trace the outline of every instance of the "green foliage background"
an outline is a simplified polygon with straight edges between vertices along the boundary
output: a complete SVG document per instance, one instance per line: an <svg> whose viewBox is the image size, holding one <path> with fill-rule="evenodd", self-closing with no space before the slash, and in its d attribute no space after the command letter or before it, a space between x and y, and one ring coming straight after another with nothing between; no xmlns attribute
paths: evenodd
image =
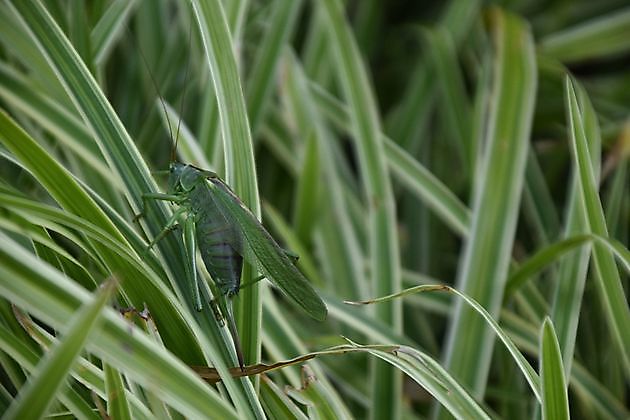
<svg viewBox="0 0 630 420"><path fill-rule="evenodd" d="M629 418L630 338L628 297L630 198L628 166L630 151L630 8L621 1L401 2L320 0L227 1L18 0L0 2L0 410L6 417L43 416L134 418L368 418L532 418ZM329 318L321 324L309 319L265 281L243 289L236 300L238 325L247 364L273 363L319 351L313 359L256 376L233 378L235 357L230 336L209 308L193 311L181 234L171 234L149 255L145 244L161 230L173 208L164 203L148 203L146 219L135 223L145 192L165 191L165 179L154 172L167 168L174 135L179 134L178 159L218 172L280 243L301 256L297 265L328 304ZM215 368L223 382L212 385L199 378L200 366ZM379 298L373 305L352 306L344 302ZM246 266L243 282L257 275ZM114 304L104 305L116 286Z"/></svg>

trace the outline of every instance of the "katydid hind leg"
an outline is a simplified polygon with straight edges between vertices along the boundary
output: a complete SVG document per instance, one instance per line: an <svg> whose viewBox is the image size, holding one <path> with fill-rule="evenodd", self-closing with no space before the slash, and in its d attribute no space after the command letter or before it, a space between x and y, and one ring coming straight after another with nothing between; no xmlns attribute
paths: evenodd
<svg viewBox="0 0 630 420"><path fill-rule="evenodd" d="M225 326L225 319L222 314L221 311L220 307L216 300L217 299L210 299L209 302L210 307L214 315L215 319L221 328Z"/></svg>
<svg viewBox="0 0 630 420"><path fill-rule="evenodd" d="M238 361L241 371L244 371L244 359L241 346L240 340L237 329L233 309L233 301L232 297L226 297L226 315L228 328L233 340Z"/></svg>

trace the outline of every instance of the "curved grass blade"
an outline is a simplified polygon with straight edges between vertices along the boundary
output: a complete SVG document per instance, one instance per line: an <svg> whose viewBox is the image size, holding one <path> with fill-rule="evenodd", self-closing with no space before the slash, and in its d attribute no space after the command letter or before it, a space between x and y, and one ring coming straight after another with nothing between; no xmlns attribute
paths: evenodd
<svg viewBox="0 0 630 420"><path fill-rule="evenodd" d="M491 419L490 415L482 407L446 370L441 367L439 363L425 353L408 346L399 346L396 352L389 352L381 350L366 350L371 354L378 357L404 372L433 396L456 418Z"/></svg>
<svg viewBox="0 0 630 420"><path fill-rule="evenodd" d="M567 253L590 242L594 241L608 248L617 258L626 271L630 274L630 251L620 242L614 239L602 237L598 235L588 234L572 236L549 245L541 249L511 273L506 286L505 298L508 298L531 277L541 270Z"/></svg>
<svg viewBox="0 0 630 420"><path fill-rule="evenodd" d="M38 418L43 416L66 377L75 360L83 349L91 333L97 326L103 308L108 302L116 288L115 280L109 280L92 300L83 305L81 309L72 317L67 334L59 344L46 355L25 387L21 389L20 393L4 415L7 418Z"/></svg>
<svg viewBox="0 0 630 420"><path fill-rule="evenodd" d="M511 273L506 284L505 299L507 299L531 277L548 265L567 253L583 245L588 243L594 239L592 235L575 235L549 245L541 249L532 256Z"/></svg>
<svg viewBox="0 0 630 420"><path fill-rule="evenodd" d="M421 285L415 287L409 288L397 293L365 301L355 302L345 301L345 303L353 305L361 305L378 303L387 301L416 293L435 291L446 291L455 294L461 298L473 309L482 316L485 321L494 331L504 344L523 373L530 386L531 390L539 401L541 400L540 389L540 379L534 370L513 342L488 312L477 302L473 299L451 287L446 285Z"/></svg>
<svg viewBox="0 0 630 420"><path fill-rule="evenodd" d="M116 39L124 28L129 15L139 1L136 0L118 0L113 2L103 14L98 22L94 27L90 35L90 42L92 46L93 54L93 63L97 66L107 61L107 59L112 49Z"/></svg>
<svg viewBox="0 0 630 420"><path fill-rule="evenodd" d="M79 357L70 373L76 381L82 384L93 393L101 398L106 399L107 395L103 371L87 360L83 357ZM28 372L33 372L39 360L39 356L32 350L26 347L23 341L20 341L6 329L0 327L0 347L11 357L15 360ZM24 317L20 320L20 324L37 343L45 349L56 343L56 339L36 325L30 317ZM130 404L134 418L143 419L148 419L153 417L146 405L125 389L126 397ZM65 400L68 398L62 392L58 396L60 400L66 405Z"/></svg>
<svg viewBox="0 0 630 420"><path fill-rule="evenodd" d="M610 251L617 257L618 261L622 264L626 271L630 274L630 250L617 240L612 238L604 238L600 236L594 236L598 241L609 247Z"/></svg>
<svg viewBox="0 0 630 420"><path fill-rule="evenodd" d="M308 420L308 418L290 398L272 380L265 376L261 376L261 396L263 405L267 414L274 418L294 418L298 420Z"/></svg>

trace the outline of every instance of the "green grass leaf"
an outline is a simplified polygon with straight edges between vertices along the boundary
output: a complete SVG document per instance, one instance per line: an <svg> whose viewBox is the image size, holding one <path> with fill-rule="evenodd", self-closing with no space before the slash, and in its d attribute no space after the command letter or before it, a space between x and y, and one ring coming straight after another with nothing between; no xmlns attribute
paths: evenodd
<svg viewBox="0 0 630 420"><path fill-rule="evenodd" d="M156 383L162 384L161 388L156 390L168 404L191 416L211 416L215 415L227 418L235 418L235 412L215 392L211 390L180 361L163 348L158 346L138 331L130 333L130 326L114 310L106 310L103 315L103 323L88 345L87 349L119 369L133 375L137 382L149 387ZM81 303L88 299L89 293L54 269L40 261L4 234L0 234L0 281L0 293L48 324L63 331L69 320Z"/></svg>
<svg viewBox="0 0 630 420"><path fill-rule="evenodd" d="M379 135L381 131L379 117L368 76L355 40L343 13L339 0L324 0L319 5L329 26L330 47L335 58L338 81L350 106L351 124L355 138L363 185L367 199L367 205L369 221L369 238L372 285L375 293L379 295L390 293L398 289L400 285L399 253L395 227L395 205L389 177L383 155L384 148ZM385 417L397 417L400 410L401 383L396 372L386 365L374 364L373 393L380 396L374 401L373 414L376 418ZM401 329L401 307L397 302L382 305L376 309L376 316L388 324L397 332Z"/></svg>
<svg viewBox="0 0 630 420"><path fill-rule="evenodd" d="M246 106L229 29L221 2L214 0L209 2L196 0L192 2L201 36L217 99L220 127L223 143L226 181L256 218L260 219L260 202L254 160L253 147ZM260 285L255 285L246 289L241 293L235 309L238 328L243 341L242 346L247 362L258 362L260 358L260 320L261 312ZM242 277L246 283L255 277L249 267L245 265Z"/></svg>
<svg viewBox="0 0 630 420"><path fill-rule="evenodd" d="M449 286L443 285L419 285L394 294L364 301L358 302L354 302L346 301L347 304L358 305L379 303L418 293L437 291L447 291L455 294L468 304L472 309L482 316L484 320L488 325L497 335L501 340L523 373L536 397L540 400L540 380L531 366L505 332L500 328L498 324L493 318L480 304L470 297Z"/></svg>
<svg viewBox="0 0 630 420"><path fill-rule="evenodd" d="M122 377L119 371L106 363L103 368L105 375L105 380L108 397L107 399L108 403L108 413L112 418L124 420L128 420L132 419L129 405L127 400Z"/></svg>
<svg viewBox="0 0 630 420"><path fill-rule="evenodd" d="M564 376L564 371L559 344L550 318L546 318L543 324L541 334L540 367L540 374L542 382L542 419L569 419L569 409L567 391L567 387Z"/></svg>
<svg viewBox="0 0 630 420"><path fill-rule="evenodd" d="M581 197L586 216L586 223L592 233L607 238L608 233L601 203L599 199L596 178L590 158L588 150L585 128L585 120L592 117L586 114L590 110L579 105L574 82L567 76L565 83L566 104L568 111L573 162L578 172ZM605 303L604 307L607 321L622 357L626 370L630 370L630 329L625 327L630 324L630 310L613 255L603 244L595 242L593 246L592 253L597 290Z"/></svg>
<svg viewBox="0 0 630 420"><path fill-rule="evenodd" d="M541 51L550 56L563 62L570 63L588 60L599 59L622 54L630 49L630 8L623 10L617 10L613 13L595 18L586 22L581 22L576 25L551 34L541 40Z"/></svg>
<svg viewBox="0 0 630 420"><path fill-rule="evenodd" d="M68 326L66 335L60 343L46 355L34 373L29 383L25 386L4 415L8 418L24 418L28 417L35 418L43 416L67 376L69 370L77 357L83 349L92 331L96 329L103 308L109 301L115 291L117 281L109 280L93 298L83 305L73 316Z"/></svg>
<svg viewBox="0 0 630 420"><path fill-rule="evenodd" d="M491 315L496 316L502 300L518 214L533 113L534 97L537 80L533 41L525 23L518 18L494 8L489 17L494 30L493 37L495 47L492 106L487 117L488 124L484 156L479 164L482 173L477 181L472 211L471 234L467 241L459 269L457 289L479 302ZM484 393L494 342L485 323L473 314L473 310L458 301L447 340L446 360L449 371L479 397Z"/></svg>

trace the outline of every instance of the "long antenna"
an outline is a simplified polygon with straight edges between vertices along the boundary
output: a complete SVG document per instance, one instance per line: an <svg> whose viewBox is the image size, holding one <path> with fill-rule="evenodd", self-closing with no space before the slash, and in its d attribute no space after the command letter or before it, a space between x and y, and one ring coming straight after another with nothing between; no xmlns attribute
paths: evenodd
<svg viewBox="0 0 630 420"><path fill-rule="evenodd" d="M167 124L172 145L170 162L174 162L179 138L180 128L184 110L186 91L184 87L180 107L179 118L176 130L175 136L173 136L173 131L166 105L162 95L160 94L157 82L145 56L141 48L138 46L138 50L145 67L146 68L152 82L156 95L159 99ZM184 86L185 88L189 77L190 59L190 53L187 59L184 81ZM188 40L188 45L191 45L192 35L192 23L189 27ZM126 27L127 31L131 34L129 27Z"/></svg>
<svg viewBox="0 0 630 420"><path fill-rule="evenodd" d="M159 99L165 116L169 132L171 138L171 142L174 142L173 136L173 132L168 115L165 103L159 91L158 85L151 69L145 55L139 45L137 49L140 54L141 58L148 73L152 82L156 95ZM128 26L126 26L127 31L131 35L133 40L133 35L130 30ZM173 161L174 159L170 160Z"/></svg>
<svg viewBox="0 0 630 420"><path fill-rule="evenodd" d="M175 155L177 148L179 137L181 122L183 118L184 107L185 105L186 87L188 79L189 74L190 62L190 57L191 53L189 52L187 59L184 82L184 92L183 90L180 106L179 118L177 126L175 139L174 146L171 153L171 162L175 161ZM192 32L192 22L189 26L188 41L188 45L191 46ZM168 115L167 118L168 121Z"/></svg>

